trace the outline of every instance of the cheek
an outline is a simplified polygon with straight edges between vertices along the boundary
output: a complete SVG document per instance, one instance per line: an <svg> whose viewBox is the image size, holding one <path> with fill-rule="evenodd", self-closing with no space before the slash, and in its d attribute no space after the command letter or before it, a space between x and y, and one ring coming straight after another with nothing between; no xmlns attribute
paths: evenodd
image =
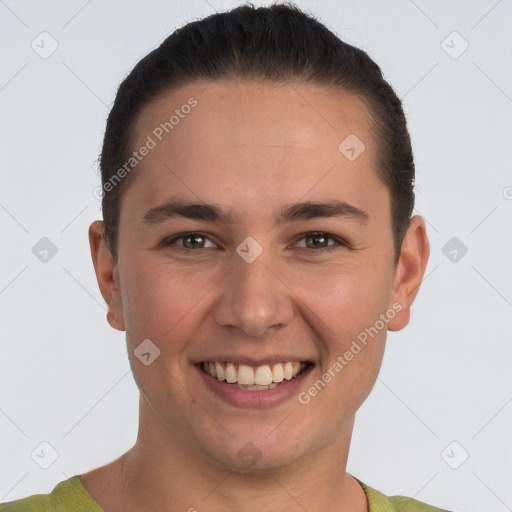
<svg viewBox="0 0 512 512"><path fill-rule="evenodd" d="M342 348L349 338L356 337L362 330L373 325L381 313L385 313L391 293L388 276L384 272L368 273L365 265L339 265L335 268L330 268L323 271L297 277L292 288L305 306L303 309L305 316L308 311L314 325L323 325L324 341L331 340Z"/></svg>
<svg viewBox="0 0 512 512"><path fill-rule="evenodd" d="M336 393L337 399L356 409L366 397L375 382L383 358L387 329L387 324L381 320L380 315L386 314L391 294L388 277L381 272L369 275L360 268L346 268L336 271L330 270L322 279L320 275L301 280L301 290L298 294L304 305L302 312L308 323L315 330L328 354L323 362L321 373L334 374L332 390Z"/></svg>
<svg viewBox="0 0 512 512"><path fill-rule="evenodd" d="M201 300L209 288L203 279L177 270L169 265L154 263L150 264L146 261L133 261L125 276L123 294L123 304L126 315L125 319L128 340L132 343L147 338L151 339L162 349L169 344L164 341L174 337L177 330L182 333L187 324L188 317L192 317L196 308L200 307Z"/></svg>
<svg viewBox="0 0 512 512"><path fill-rule="evenodd" d="M181 406L185 407L188 399L181 394L183 378L180 362L188 343L193 339L193 334L198 325L196 312L200 306L202 297L209 289L201 279L193 278L188 274L158 263L149 264L141 260L131 262L130 271L125 274L123 293L123 305L125 313L126 338L134 378L139 388L151 403L156 404L171 400L175 402L182 401ZM138 346L147 338L158 347L159 355L152 364L145 366L136 357Z"/></svg>

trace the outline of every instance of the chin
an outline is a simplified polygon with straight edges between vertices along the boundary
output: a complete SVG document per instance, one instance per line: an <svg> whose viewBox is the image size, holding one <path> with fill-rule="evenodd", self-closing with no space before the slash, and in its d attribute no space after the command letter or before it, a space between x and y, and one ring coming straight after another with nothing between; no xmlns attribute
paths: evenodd
<svg viewBox="0 0 512 512"><path fill-rule="evenodd" d="M212 461L228 470L243 473L251 473L266 472L283 468L292 464L303 455L304 445L304 438L297 433L291 434L283 429L285 435L280 436L271 431L277 427L272 425L272 429L264 429L258 434L248 435L241 435L234 437L227 436L223 442L204 447ZM269 430L273 435L268 434Z"/></svg>

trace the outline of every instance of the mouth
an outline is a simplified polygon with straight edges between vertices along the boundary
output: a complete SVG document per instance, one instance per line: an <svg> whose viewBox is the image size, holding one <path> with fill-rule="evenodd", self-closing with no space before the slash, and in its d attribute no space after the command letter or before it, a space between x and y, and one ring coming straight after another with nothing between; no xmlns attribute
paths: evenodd
<svg viewBox="0 0 512 512"><path fill-rule="evenodd" d="M274 389L284 385L298 378L314 366L314 363L307 361L300 362L296 361L286 362L257 366L253 366L231 362L211 361L205 361L198 364L199 369L205 374L232 387L247 391L265 391Z"/></svg>

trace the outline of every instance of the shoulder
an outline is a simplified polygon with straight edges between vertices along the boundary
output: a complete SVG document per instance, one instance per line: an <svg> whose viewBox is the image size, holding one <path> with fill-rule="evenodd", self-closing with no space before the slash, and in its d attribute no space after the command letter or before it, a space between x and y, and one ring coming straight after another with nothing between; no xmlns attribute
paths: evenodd
<svg viewBox="0 0 512 512"><path fill-rule="evenodd" d="M390 497L390 501L394 507L390 510L396 511L409 512L450 512L445 509L441 509L424 503L411 498L400 496Z"/></svg>
<svg viewBox="0 0 512 512"><path fill-rule="evenodd" d="M17 500L4 503L0 503L0 512L45 512L50 510L50 507L48 497L50 495L34 495L29 497Z"/></svg>
<svg viewBox="0 0 512 512"><path fill-rule="evenodd" d="M74 512L104 512L92 498L81 483L79 474L71 478L57 484L50 494L40 494L34 495L21 499L4 503L0 503L0 512L69 512L71 509Z"/></svg>
<svg viewBox="0 0 512 512"><path fill-rule="evenodd" d="M370 487L356 478L362 487L366 494L369 506L369 512L450 512L450 511L432 506L409 497L399 496L393 496L389 497L385 495L377 490Z"/></svg>

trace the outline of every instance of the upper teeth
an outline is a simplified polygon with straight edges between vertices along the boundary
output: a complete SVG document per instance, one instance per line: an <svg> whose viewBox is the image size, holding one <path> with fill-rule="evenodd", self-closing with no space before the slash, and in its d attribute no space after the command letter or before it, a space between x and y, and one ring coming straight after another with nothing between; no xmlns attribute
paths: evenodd
<svg viewBox="0 0 512 512"><path fill-rule="evenodd" d="M221 381L225 380L229 383L236 383L246 385L258 385L265 386L274 383L278 383L284 380L290 380L297 376L306 366L306 363L294 362L278 363L271 366L267 365L258 366L254 370L251 366L240 364L235 366L233 363L221 363L217 362L203 362L201 366L205 372Z"/></svg>

